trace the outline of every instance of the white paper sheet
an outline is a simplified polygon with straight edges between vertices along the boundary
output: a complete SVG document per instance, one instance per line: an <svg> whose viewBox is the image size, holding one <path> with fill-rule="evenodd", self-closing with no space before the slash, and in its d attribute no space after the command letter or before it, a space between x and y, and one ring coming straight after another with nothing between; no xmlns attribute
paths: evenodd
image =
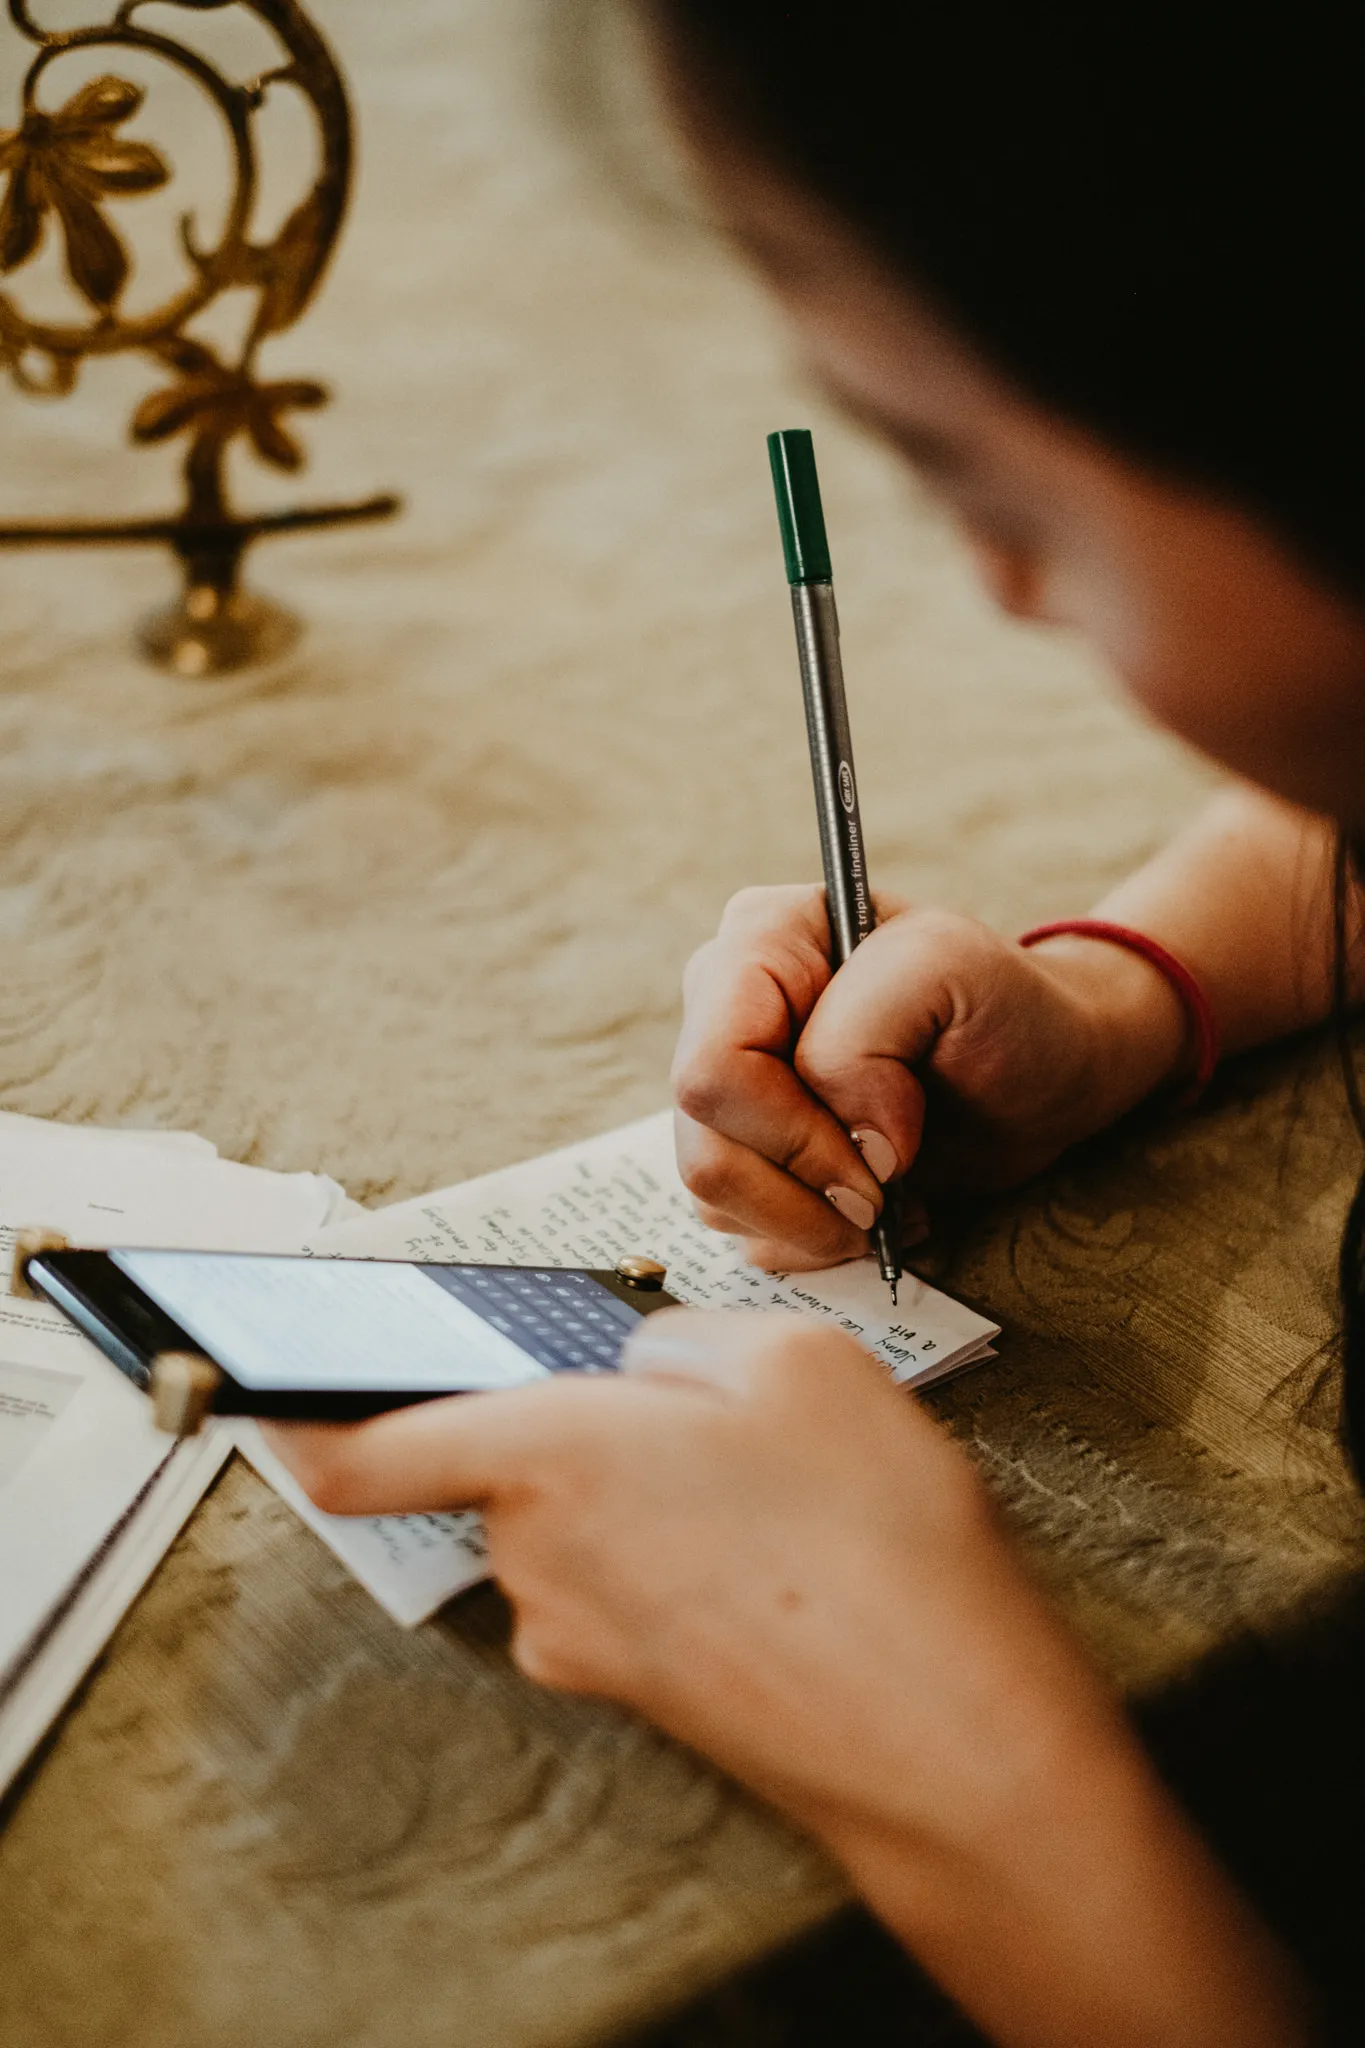
<svg viewBox="0 0 1365 2048"><path fill-rule="evenodd" d="M844 1329L872 1350L903 1384L922 1386L990 1356L999 1327L907 1273L901 1282L896 1310L871 1258L813 1274L775 1277L743 1264L734 1243L700 1224L674 1164L671 1117L663 1113L572 1147L329 1229L309 1241L315 1254L479 1263L612 1266L624 1255L643 1252L668 1266L667 1289L689 1304L786 1308ZM410 1624L486 1574L480 1533L474 1517L344 1518L323 1515L290 1481L248 1424L239 1433L240 1447L396 1619Z"/></svg>
<svg viewBox="0 0 1365 2048"><path fill-rule="evenodd" d="M43 1729L34 1704L61 1704L232 1447L228 1433L178 1449L152 1426L150 1404L52 1308L7 1293L13 1239L25 1227L52 1227L83 1247L121 1243L288 1251L354 1208L334 1182L309 1174L279 1175L219 1160L208 1142L185 1134L88 1130L2 1114L0 1121L0 1787Z"/></svg>
<svg viewBox="0 0 1365 2048"><path fill-rule="evenodd" d="M231 1433L220 1425L171 1448L127 1519L94 1555L0 1683L0 1792L5 1788L41 1740L163 1557L233 1449Z"/></svg>

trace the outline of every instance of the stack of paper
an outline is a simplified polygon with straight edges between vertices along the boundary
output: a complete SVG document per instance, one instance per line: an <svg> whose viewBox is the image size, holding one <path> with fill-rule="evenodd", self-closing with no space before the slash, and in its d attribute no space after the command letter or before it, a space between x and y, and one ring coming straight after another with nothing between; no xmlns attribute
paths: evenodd
<svg viewBox="0 0 1365 2048"><path fill-rule="evenodd" d="M774 1276L745 1265L734 1242L706 1229L698 1220L674 1164L671 1117L665 1113L538 1159L335 1226L310 1240L314 1253L445 1262L612 1266L624 1255L643 1252L668 1266L667 1289L689 1304L786 1308L846 1330L873 1351L903 1384L923 1386L991 1356L998 1326L908 1274L902 1280L896 1310L871 1258L813 1274ZM268 1450L251 1424L240 1428L241 1449L397 1620L419 1623L447 1598L487 1574L480 1528L472 1514L340 1519L320 1513Z"/></svg>
<svg viewBox="0 0 1365 2048"><path fill-rule="evenodd" d="M309 1174L279 1175L219 1160L210 1143L193 1135L89 1130L0 1113L0 1790L8 1783L85 1672L230 1452L232 1436L221 1428L178 1446L152 1428L150 1404L52 1309L6 1293L14 1237L27 1227L50 1227L83 1247L120 1243L289 1252L354 1208L334 1182Z"/></svg>

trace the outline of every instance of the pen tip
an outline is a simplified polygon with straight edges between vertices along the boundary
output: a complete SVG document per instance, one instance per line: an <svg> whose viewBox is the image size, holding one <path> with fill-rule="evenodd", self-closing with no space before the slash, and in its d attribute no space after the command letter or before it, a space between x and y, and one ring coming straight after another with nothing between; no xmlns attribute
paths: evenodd
<svg viewBox="0 0 1365 2048"><path fill-rule="evenodd" d="M898 1282L893 1279L890 1283L890 1290L893 1307L898 1306Z"/></svg>

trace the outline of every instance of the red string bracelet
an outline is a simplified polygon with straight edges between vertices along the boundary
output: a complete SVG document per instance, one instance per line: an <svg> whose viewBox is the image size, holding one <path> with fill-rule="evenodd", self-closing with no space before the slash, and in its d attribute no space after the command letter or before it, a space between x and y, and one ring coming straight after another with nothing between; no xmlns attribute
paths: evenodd
<svg viewBox="0 0 1365 2048"><path fill-rule="evenodd" d="M1045 923L1025 933L1017 942L1025 949L1054 936L1073 935L1108 942L1142 957L1161 973L1179 998L1195 1037L1194 1070L1186 1100L1191 1103L1198 1099L1213 1076L1219 1057L1218 1035L1212 1009L1205 992L1189 969L1161 944L1141 932L1102 920L1082 918Z"/></svg>

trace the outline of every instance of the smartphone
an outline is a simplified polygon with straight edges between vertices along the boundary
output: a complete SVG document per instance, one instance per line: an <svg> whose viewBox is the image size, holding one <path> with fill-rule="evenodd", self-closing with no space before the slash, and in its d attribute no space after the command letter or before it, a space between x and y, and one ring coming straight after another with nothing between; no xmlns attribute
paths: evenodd
<svg viewBox="0 0 1365 2048"><path fill-rule="evenodd" d="M662 1286L664 1269L648 1259L623 1259L615 1271L420 1263L168 1250L113 1249L106 1252L44 1249L25 1258L24 1277L157 1404L157 1422L178 1434L193 1433L207 1413L298 1419L349 1420L442 1396L516 1386L560 1372L596 1373L616 1371L625 1341L641 1317L673 1302Z"/></svg>

